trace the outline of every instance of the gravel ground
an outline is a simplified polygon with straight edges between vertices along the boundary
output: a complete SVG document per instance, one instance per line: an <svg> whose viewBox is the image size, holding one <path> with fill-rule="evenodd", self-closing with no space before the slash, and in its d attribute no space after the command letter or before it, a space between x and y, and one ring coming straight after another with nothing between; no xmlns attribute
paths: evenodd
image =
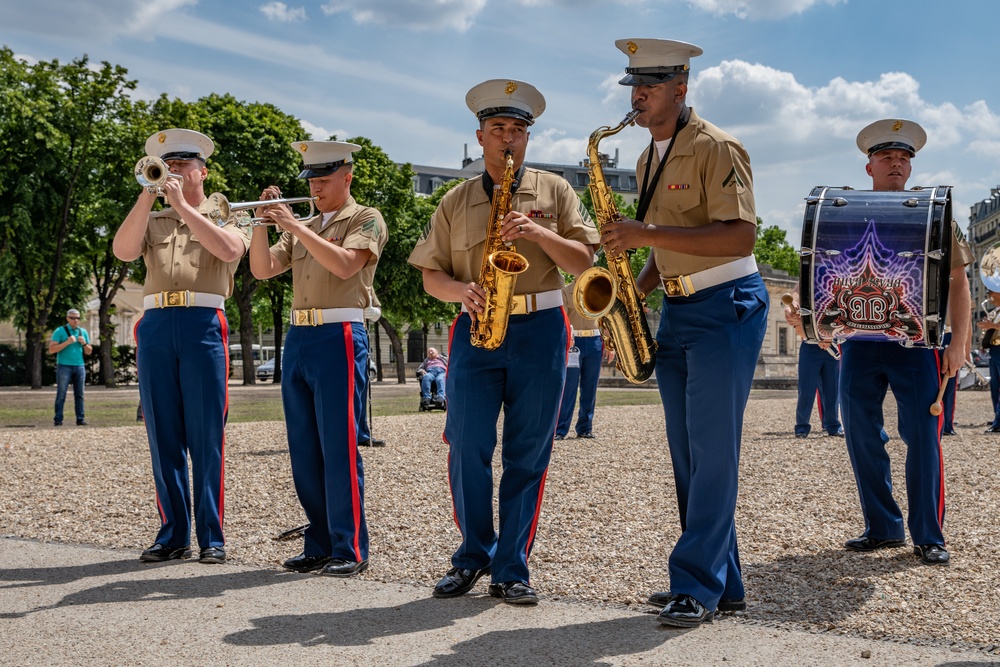
<svg viewBox="0 0 1000 667"><path fill-rule="evenodd" d="M908 548L865 554L845 552L841 544L864 530L856 490L842 438L814 436L802 441L791 436L795 405L794 392L756 392L747 410L737 520L749 608L740 618L749 623L917 643L953 643L989 653L1000 653L1000 602L995 565L1000 553L995 537L1000 531L1000 476L996 464L1000 437L981 433L991 409L988 391L961 392L956 422L958 436L944 439L948 513L945 528L953 563L948 567L924 567ZM660 406L598 408L594 439L556 442L532 564L533 584L544 598L647 609L642 603L650 592L668 588L667 557L678 535L677 513ZM47 541L136 550L149 546L158 527L145 431L140 426L62 431L50 429L0 429L0 534ZM367 515L371 537L371 566L364 579L432 586L446 570L459 537L453 522L446 473L447 448L441 442L444 412L376 418L376 434L390 446L365 450ZM226 477L226 532L231 561L272 568L300 550L301 542L276 542L271 537L305 521L292 487L283 423L257 422L227 428ZM896 433L894 403L889 398L886 417L899 504L906 507L902 474L905 449Z"/></svg>

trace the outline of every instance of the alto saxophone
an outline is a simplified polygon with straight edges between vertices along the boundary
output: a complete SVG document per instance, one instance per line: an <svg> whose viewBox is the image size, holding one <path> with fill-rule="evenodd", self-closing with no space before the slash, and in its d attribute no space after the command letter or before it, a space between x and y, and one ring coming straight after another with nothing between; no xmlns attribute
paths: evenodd
<svg viewBox="0 0 1000 667"><path fill-rule="evenodd" d="M589 319L599 319L605 343L617 353L616 365L626 379L637 385L650 378L655 366L656 343L651 334L644 312L644 297L638 290L627 254L622 253L613 258L607 255L608 269L593 267L580 274L575 285L573 297L577 312ZM605 126L597 129L590 136L587 147L590 179L589 187L595 212L597 230L601 232L605 224L616 222L622 218L604 176L598 146L601 139L618 133L627 125L631 125L640 111L632 110L615 128Z"/></svg>
<svg viewBox="0 0 1000 667"><path fill-rule="evenodd" d="M500 184L494 186L489 222L478 284L487 293L483 305L484 311L473 318L470 333L471 345L488 350L496 350L502 343L506 334L508 321L512 306L514 287L517 275L528 269L528 263L524 256L518 253L512 243L505 243L500 236L502 222L511 209L514 171L512 151L505 151L506 167Z"/></svg>

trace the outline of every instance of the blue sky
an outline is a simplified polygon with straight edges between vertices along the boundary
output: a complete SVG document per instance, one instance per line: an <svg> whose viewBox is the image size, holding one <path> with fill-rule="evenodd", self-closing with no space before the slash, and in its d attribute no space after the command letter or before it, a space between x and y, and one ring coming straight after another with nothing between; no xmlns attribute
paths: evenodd
<svg viewBox="0 0 1000 667"><path fill-rule="evenodd" d="M533 83L546 97L547 109L532 129L528 160L577 164L584 156L587 136L598 126L616 124L629 108L628 89L617 84L627 60L613 45L617 38L653 37L678 39L701 45L706 54L693 60L689 102L700 115L741 138L751 155L759 216L788 230L790 243L798 247L804 197L817 184L871 188L854 137L865 124L883 117L906 117L924 125L929 141L914 161L910 185L954 185L955 217L966 227L970 207L1000 185L1000 57L995 42L1000 23L1000 3L993 0L587 0L339 0L238 2L223 0L0 0L0 41L26 60L69 60L83 54L124 66L139 83L138 96L153 99L161 93L191 101L213 92L230 93L242 100L268 102L301 119L314 138L367 136L396 160L442 167L459 167L466 147L473 158L481 154L474 135L477 124L463 102L468 88L488 78L515 78ZM630 128L601 143L607 153L617 148L623 165L632 166L649 138L645 130Z"/></svg>

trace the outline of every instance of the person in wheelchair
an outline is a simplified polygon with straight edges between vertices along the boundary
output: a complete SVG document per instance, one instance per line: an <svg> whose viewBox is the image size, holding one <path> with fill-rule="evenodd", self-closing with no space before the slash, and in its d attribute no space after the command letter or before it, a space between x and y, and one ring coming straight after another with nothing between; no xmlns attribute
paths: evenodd
<svg viewBox="0 0 1000 667"><path fill-rule="evenodd" d="M435 407L442 408L446 405L445 390L445 377L447 369L448 359L447 355L441 355L437 349L430 346L427 350L427 356L418 368L416 373L421 385L421 409L429 409ZM432 389L434 393L432 399Z"/></svg>

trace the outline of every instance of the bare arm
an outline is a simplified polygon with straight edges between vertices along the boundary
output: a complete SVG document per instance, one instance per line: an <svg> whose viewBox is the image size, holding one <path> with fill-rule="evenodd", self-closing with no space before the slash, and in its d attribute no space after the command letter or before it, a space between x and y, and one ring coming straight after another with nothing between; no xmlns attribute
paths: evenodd
<svg viewBox="0 0 1000 667"><path fill-rule="evenodd" d="M424 288L427 293L442 301L461 303L466 310L473 314L482 313L486 294L484 290L474 282L464 283L453 278L444 271L425 268L421 268Z"/></svg>
<svg viewBox="0 0 1000 667"><path fill-rule="evenodd" d="M118 259L125 262L133 261L141 255L143 239L146 233L148 217L156 198L156 196L143 189L140 193L134 206L117 231L113 240L113 252Z"/></svg>
<svg viewBox="0 0 1000 667"><path fill-rule="evenodd" d="M249 254L249 261L252 275L259 280L269 279L283 272L284 268L270 250L267 229L263 226L254 226L252 233Z"/></svg>
<svg viewBox="0 0 1000 667"><path fill-rule="evenodd" d="M656 247L690 255L720 257L730 256L745 257L752 253L756 239L756 224L741 220L717 221L697 227L658 226L624 218L620 222L605 224L602 231L602 243L612 257L628 249L642 247Z"/></svg>
<svg viewBox="0 0 1000 667"><path fill-rule="evenodd" d="M167 201L189 227L196 236L200 244L211 254L223 262L231 262L242 257L246 250L243 240L238 236L224 229L208 219L186 200L183 194L182 185L174 179L169 179L161 186L165 194Z"/></svg>
<svg viewBox="0 0 1000 667"><path fill-rule="evenodd" d="M295 217L288 206L272 206L264 213L264 217L274 220L281 228L287 231L303 243L310 255L331 273L342 279L350 278L364 268L374 253L368 249L344 248L319 236Z"/></svg>
<svg viewBox="0 0 1000 667"><path fill-rule="evenodd" d="M965 362L968 355L966 347L970 334L970 322L969 315L971 307L970 289L965 267L957 267L951 270L949 292L948 313L952 326L952 343L944 351L942 358L942 377L949 377L954 376Z"/></svg>

